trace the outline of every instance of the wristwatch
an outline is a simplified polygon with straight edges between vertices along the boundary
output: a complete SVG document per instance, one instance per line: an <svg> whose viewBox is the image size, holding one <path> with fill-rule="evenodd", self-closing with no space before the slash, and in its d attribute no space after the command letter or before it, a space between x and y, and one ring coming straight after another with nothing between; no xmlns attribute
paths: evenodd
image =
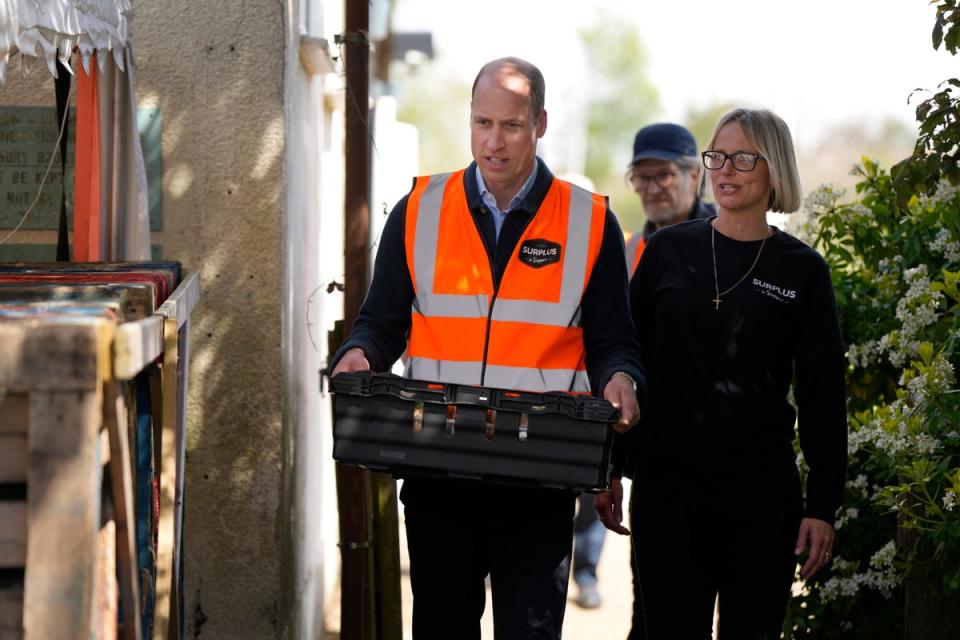
<svg viewBox="0 0 960 640"><path fill-rule="evenodd" d="M611 377L619 375L627 379L630 383L635 394L636 394L638 390L638 386L636 381L633 377L626 373L622 371L616 371Z"/></svg>

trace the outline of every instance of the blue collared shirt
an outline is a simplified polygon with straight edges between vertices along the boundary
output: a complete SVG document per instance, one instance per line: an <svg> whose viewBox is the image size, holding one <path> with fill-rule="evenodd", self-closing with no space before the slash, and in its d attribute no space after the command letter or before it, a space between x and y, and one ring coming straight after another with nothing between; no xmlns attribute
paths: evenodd
<svg viewBox="0 0 960 640"><path fill-rule="evenodd" d="M493 220L497 237L499 237L500 230L503 222L507 214L525 198L530 191L535 181L537 175L539 163L535 162L534 167L531 173L515 195L514 195L505 211L501 211L497 206L496 197L487 189L479 168L476 172L477 185L483 201L490 212Z"/></svg>

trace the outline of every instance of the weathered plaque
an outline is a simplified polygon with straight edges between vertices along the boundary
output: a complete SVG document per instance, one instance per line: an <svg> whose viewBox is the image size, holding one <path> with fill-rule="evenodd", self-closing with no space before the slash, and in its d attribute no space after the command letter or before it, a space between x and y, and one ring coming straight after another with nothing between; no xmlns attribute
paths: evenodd
<svg viewBox="0 0 960 640"><path fill-rule="evenodd" d="M64 179L57 141L59 129L56 107L0 107L0 229L13 229L23 220L22 229L56 229L58 225L60 202ZM74 159L73 154L74 123L72 108L69 114L69 122L66 177L68 185L72 187ZM72 188L66 192L68 216L72 214ZM36 204L24 220L24 215L36 199ZM45 180L44 174L49 164L50 168ZM52 155L56 156L50 165Z"/></svg>
<svg viewBox="0 0 960 640"><path fill-rule="evenodd" d="M57 142L59 126L55 107L0 106L0 230L14 228L23 220L22 229L58 229L61 191L64 184ZM162 230L162 172L160 140L162 121L159 110L152 108L140 108L137 113L137 122L144 157L148 188L150 230ZM69 112L66 178L66 206L68 219L72 224L74 165L74 143L76 132L73 108ZM45 180L44 173L53 153L56 157ZM23 216L36 198L36 204L24 220Z"/></svg>

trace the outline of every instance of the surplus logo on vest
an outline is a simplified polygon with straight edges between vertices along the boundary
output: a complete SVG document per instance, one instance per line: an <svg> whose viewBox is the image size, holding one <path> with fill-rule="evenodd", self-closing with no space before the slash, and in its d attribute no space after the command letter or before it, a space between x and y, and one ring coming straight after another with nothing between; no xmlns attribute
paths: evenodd
<svg viewBox="0 0 960 640"><path fill-rule="evenodd" d="M524 241L521 245L519 252L519 259L525 264L534 268L538 268L560 262L562 245L543 239L532 239Z"/></svg>
<svg viewBox="0 0 960 640"><path fill-rule="evenodd" d="M786 289L776 285L771 284L757 278L753 278L752 281L753 286L758 289L764 294L775 299L779 302L786 302L796 298L797 291L792 289Z"/></svg>

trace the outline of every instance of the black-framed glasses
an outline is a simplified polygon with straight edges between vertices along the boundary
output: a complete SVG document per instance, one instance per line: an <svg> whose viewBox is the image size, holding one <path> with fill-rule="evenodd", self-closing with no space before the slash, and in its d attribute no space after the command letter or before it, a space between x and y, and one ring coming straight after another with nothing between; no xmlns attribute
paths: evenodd
<svg viewBox="0 0 960 640"><path fill-rule="evenodd" d="M652 175L646 175L635 172L631 173L630 178L631 185L638 191L646 190L653 182L661 189L666 189L671 185L676 177L677 172L671 171L665 171Z"/></svg>
<svg viewBox="0 0 960 640"><path fill-rule="evenodd" d="M748 172L754 170L758 160L766 160L763 156L759 154L741 151L730 154L713 150L701 152L704 167L709 170L718 170L722 169L728 159L732 162L734 169L741 172Z"/></svg>

